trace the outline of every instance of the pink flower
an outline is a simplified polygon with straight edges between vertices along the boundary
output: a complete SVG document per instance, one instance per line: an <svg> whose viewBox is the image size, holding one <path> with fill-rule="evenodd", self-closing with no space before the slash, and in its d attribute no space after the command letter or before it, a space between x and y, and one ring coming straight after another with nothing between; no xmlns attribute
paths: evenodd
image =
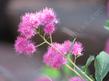
<svg viewBox="0 0 109 81"><path fill-rule="evenodd" d="M19 25L19 29L18 30L21 34L22 35L26 37L26 38L30 38L36 34L36 31L35 31L38 27L40 23L38 19L37 18L37 14L35 13L27 13L22 17L21 21Z"/></svg>
<svg viewBox="0 0 109 81"><path fill-rule="evenodd" d="M15 46L16 52L21 53L23 53L27 55L32 55L36 50L36 48L33 43L26 39L24 38L26 37L20 37L22 36L18 37L15 43Z"/></svg>
<svg viewBox="0 0 109 81"><path fill-rule="evenodd" d="M83 50L82 43L78 42L75 42L72 48L72 54L76 56L81 55Z"/></svg>
<svg viewBox="0 0 109 81"><path fill-rule="evenodd" d="M35 80L36 81L52 81L51 78L47 77L41 77Z"/></svg>
<svg viewBox="0 0 109 81"><path fill-rule="evenodd" d="M63 49L63 45L62 45L58 43L54 43L53 42L52 47L49 47L47 53L45 53L44 58L44 63L45 63L50 66L54 68L59 68L64 64L66 63L66 59L64 58L64 54L62 50ZM54 49L54 47L55 47L55 48Z"/></svg>
<svg viewBox="0 0 109 81"><path fill-rule="evenodd" d="M77 77L73 77L68 81L86 81L80 78L81 77L76 76Z"/></svg>
<svg viewBox="0 0 109 81"><path fill-rule="evenodd" d="M51 23L49 24L47 24L44 28L44 32L47 34L52 34L55 30L55 25Z"/></svg>
<svg viewBox="0 0 109 81"><path fill-rule="evenodd" d="M47 6L44 10L43 8L42 15L43 20L42 18L43 21L43 24L47 24L51 23L55 24L59 22L58 21L55 13L52 8L47 8Z"/></svg>

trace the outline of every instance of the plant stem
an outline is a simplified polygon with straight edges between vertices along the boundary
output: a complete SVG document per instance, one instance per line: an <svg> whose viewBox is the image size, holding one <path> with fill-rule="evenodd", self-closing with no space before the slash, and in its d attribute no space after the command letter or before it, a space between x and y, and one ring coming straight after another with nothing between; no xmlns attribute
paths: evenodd
<svg viewBox="0 0 109 81"><path fill-rule="evenodd" d="M76 68L83 74L84 74L87 79L89 79L89 81L93 81L90 77L85 74L85 72L84 72L77 66L75 66L77 65L73 63L71 59L68 58L68 59L72 64L75 68Z"/></svg>
<svg viewBox="0 0 109 81"><path fill-rule="evenodd" d="M65 66L75 73L77 75L82 79L83 79L81 75L75 70L70 66L67 64L65 64Z"/></svg>
<svg viewBox="0 0 109 81"><path fill-rule="evenodd" d="M37 47L41 46L47 42L43 42L39 44L38 43Z"/></svg>
<svg viewBox="0 0 109 81"><path fill-rule="evenodd" d="M53 42L52 39L52 35L50 33L50 42L52 43Z"/></svg>

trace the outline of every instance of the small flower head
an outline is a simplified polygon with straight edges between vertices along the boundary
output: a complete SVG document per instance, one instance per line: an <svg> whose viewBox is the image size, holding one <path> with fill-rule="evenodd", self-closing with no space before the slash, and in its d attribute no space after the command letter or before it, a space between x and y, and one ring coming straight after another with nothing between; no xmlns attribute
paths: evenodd
<svg viewBox="0 0 109 81"><path fill-rule="evenodd" d="M68 81L86 81L80 78L81 77L76 76L77 77L73 77Z"/></svg>
<svg viewBox="0 0 109 81"><path fill-rule="evenodd" d="M26 39L24 38L26 37L20 37L22 36L18 37L15 43L15 46L16 52L21 53L25 53L23 54L29 55L33 54L36 50L36 49L33 43Z"/></svg>
<svg viewBox="0 0 109 81"><path fill-rule="evenodd" d="M63 47L63 53L66 54L70 51L72 43L71 41L67 40L65 42L64 40Z"/></svg>
<svg viewBox="0 0 109 81"><path fill-rule="evenodd" d="M47 8L46 6L45 10L44 8L42 12L43 24L47 24L51 23L55 24L59 22L58 21L56 17L56 15L53 9L51 8Z"/></svg>
<svg viewBox="0 0 109 81"><path fill-rule="evenodd" d="M37 15L38 17L37 13L27 13L23 16L22 17L21 22L24 22L31 27L32 27L35 28L33 27L37 28L40 24L40 20L38 20L38 19Z"/></svg>
<svg viewBox="0 0 109 81"><path fill-rule="evenodd" d="M49 47L47 52L44 56L44 63L45 63L50 66L54 68L59 68L64 64L66 63L66 58L65 60L64 55L65 54L61 53L62 48L61 44L55 43L53 43L51 47ZM59 53L59 51L60 51L60 52Z"/></svg>
<svg viewBox="0 0 109 81"><path fill-rule="evenodd" d="M72 54L76 56L81 55L83 50L82 43L78 42L76 42L73 44L72 53Z"/></svg>
<svg viewBox="0 0 109 81"><path fill-rule="evenodd" d="M55 30L55 25L51 23L46 25L45 24L44 31L46 34L52 34Z"/></svg>
<svg viewBox="0 0 109 81"><path fill-rule="evenodd" d="M22 36L24 36L28 39L32 37L33 35L34 37L36 33L34 28L31 28L31 27L27 25L27 27L22 21L19 25L19 29L18 30Z"/></svg>

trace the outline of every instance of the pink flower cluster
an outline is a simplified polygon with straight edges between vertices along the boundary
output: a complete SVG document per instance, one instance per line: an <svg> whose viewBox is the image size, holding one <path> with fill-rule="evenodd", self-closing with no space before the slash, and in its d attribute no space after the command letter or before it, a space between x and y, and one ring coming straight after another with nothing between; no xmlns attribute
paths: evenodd
<svg viewBox="0 0 109 81"><path fill-rule="evenodd" d="M66 41L62 44L56 43L52 43L51 47L49 47L47 53L45 53L44 58L44 63L45 63L50 66L54 68L59 68L64 64L65 64L67 60L65 59L64 55L67 54L69 49L71 44L70 45L70 41ZM69 47L65 47L68 46L69 46Z"/></svg>
<svg viewBox="0 0 109 81"><path fill-rule="evenodd" d="M75 42L73 46L73 48L71 48L72 43L68 40L66 41L65 42L61 44L57 43L52 43L51 47L49 47L47 53L45 53L44 58L44 63L45 63L50 66L54 68L59 68L64 64L67 62L67 59L64 57L66 53L67 55L70 51L71 49L71 52L75 55L81 54L82 50L81 43L79 43Z"/></svg>
<svg viewBox="0 0 109 81"><path fill-rule="evenodd" d="M31 41L32 37L36 35L37 33L37 29L41 27L42 27L41 29L43 30L45 34L49 35L53 33L55 30L55 26L58 22L57 18L53 10L54 9L48 8L46 8L41 11L33 13L26 13L23 17L22 15L21 21L19 25L18 33L19 31L20 33L19 37L18 35L16 42L15 40L15 48L17 52L22 53L28 55L32 55L37 49L34 43ZM73 46L72 47L72 42L68 40L61 44L59 43L52 43L50 47L49 47L47 52L45 53L44 58L44 62L48 65L54 68L59 68L68 61L66 59L64 56L69 53L71 53L75 56L81 55L83 50L82 44L79 42L74 42Z"/></svg>
<svg viewBox="0 0 109 81"><path fill-rule="evenodd" d="M21 53L25 53L30 54L35 52L36 50L35 51L36 46L31 42L30 43L31 38L37 34L36 30L41 26L43 25L43 30L45 33L46 34L52 34L55 30L55 25L58 21L54 12L53 9L49 8L46 8L41 11L33 13L26 13L23 17L22 15L21 21L19 25L19 27L18 31L20 34L17 39L15 43L15 48L17 52Z"/></svg>
<svg viewBox="0 0 109 81"><path fill-rule="evenodd" d="M63 43L55 43L57 42L49 43L48 39L47 41L46 38L46 34L47 36L49 35L51 36L55 30L56 28L55 26L58 22L55 12L54 13L53 9L49 8L46 8L41 11L33 13L27 13L23 16L22 16L18 31L20 33L15 42L15 43L14 47L15 45L16 52L22 53L30 56L31 55L35 52L36 52L38 44L37 47L32 41L32 37L36 35L37 35L37 33L41 36L44 41L43 43L39 44L39 46L43 44L44 43L46 43L50 45L48 48L47 52L44 55L43 60L44 58L44 63L45 63L49 66L53 67L54 68L59 68L63 65L67 63L67 58L65 57L67 54L71 54L75 56L83 55L82 54L83 48L81 43L79 42L74 42L72 45L72 42L68 40ZM34 81L53 81L49 78L47 77L43 77L41 78L40 78ZM69 80L70 81L86 81L84 80L83 80L79 77L74 77ZM42 35L43 34L39 34L38 30L39 28L43 30L42 31L45 33ZM44 37L42 36L44 35Z"/></svg>
<svg viewBox="0 0 109 81"><path fill-rule="evenodd" d="M73 77L68 81L86 81L77 76Z"/></svg>

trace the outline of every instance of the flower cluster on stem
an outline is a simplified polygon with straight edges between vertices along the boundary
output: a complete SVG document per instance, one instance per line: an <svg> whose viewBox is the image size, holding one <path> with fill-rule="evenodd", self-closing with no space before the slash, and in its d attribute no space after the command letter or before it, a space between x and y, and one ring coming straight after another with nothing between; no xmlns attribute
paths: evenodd
<svg viewBox="0 0 109 81"><path fill-rule="evenodd" d="M43 59L44 63L49 66L53 68L59 69L60 68L64 65L76 74L79 77L75 77L71 79L69 80L71 81L84 81L81 74L69 65L67 63L68 61L72 63L71 64L83 74L89 81L93 81L90 77L81 70L75 63L75 60L74 62L70 59L69 59L65 57L69 54L71 54L75 57L79 57L78 56L82 55L83 49L82 43L75 41L71 42L73 41L67 40L62 43L53 42L52 37L52 35L56 29L56 25L58 22L57 16L56 15L53 9L49 8L46 7L46 8L41 11L33 13L26 13L23 17L22 15L21 21L19 25L18 32L20 33L15 42L15 48L17 53L18 51L21 55L23 52L23 54L31 56L29 55L32 55L35 51L36 53L36 51L38 47L43 45L44 44L48 44L48 49L46 53L44 54ZM32 42L32 37L36 35L38 35L43 39L41 40L45 41L40 44L38 45L34 45L36 44ZM49 38L50 40L46 39ZM39 31L40 30L42 31Z"/></svg>

